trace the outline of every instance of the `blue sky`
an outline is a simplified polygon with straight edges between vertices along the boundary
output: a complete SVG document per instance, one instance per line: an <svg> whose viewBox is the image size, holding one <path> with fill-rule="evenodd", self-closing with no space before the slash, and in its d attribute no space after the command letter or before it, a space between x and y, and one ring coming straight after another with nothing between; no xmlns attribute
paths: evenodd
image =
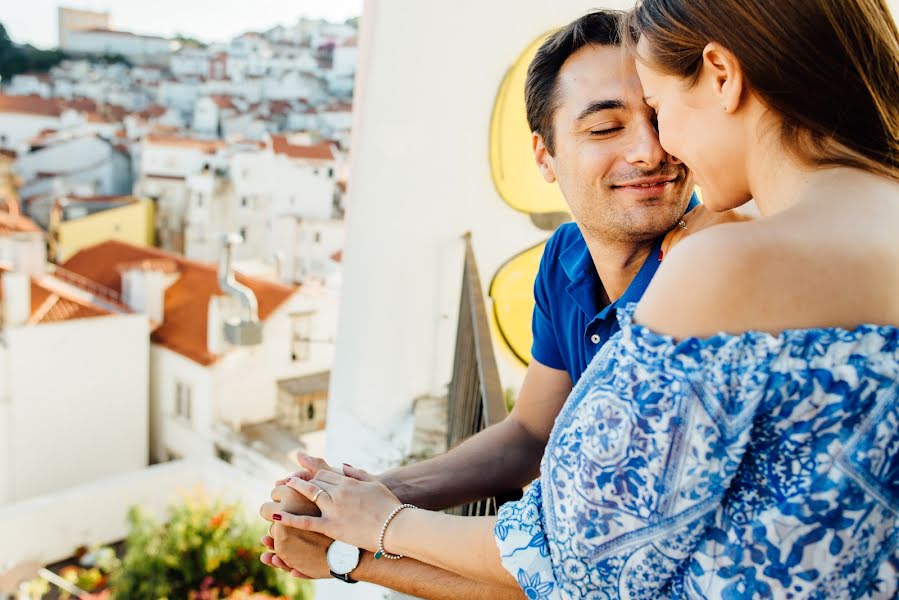
<svg viewBox="0 0 899 600"><path fill-rule="evenodd" d="M333 21L342 21L349 17L361 14L363 0L252 0L248 2L228 3L217 0L74 0L67 2L56 0L6 0L0 3L0 21L15 42L32 44L41 48L55 47L57 38L57 7L61 5L69 7L111 12L113 28L141 33L167 36L182 33L207 41L221 41L245 31L265 29L277 24L293 24L300 16L323 17Z"/></svg>

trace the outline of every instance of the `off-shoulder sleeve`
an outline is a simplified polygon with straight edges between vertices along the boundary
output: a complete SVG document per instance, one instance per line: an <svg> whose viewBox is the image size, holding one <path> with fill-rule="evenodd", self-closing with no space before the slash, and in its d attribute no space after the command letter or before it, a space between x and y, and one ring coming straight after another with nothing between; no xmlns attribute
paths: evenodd
<svg viewBox="0 0 899 600"><path fill-rule="evenodd" d="M622 329L592 361L558 416L541 467L541 487L534 486L522 501L501 511L495 532L505 565L526 590L537 590L545 598L662 597L668 595L694 548L706 531L742 459L753 420L766 383L766 363L777 348L778 340L765 334L723 335L679 342L634 324L632 304L618 314Z"/></svg>

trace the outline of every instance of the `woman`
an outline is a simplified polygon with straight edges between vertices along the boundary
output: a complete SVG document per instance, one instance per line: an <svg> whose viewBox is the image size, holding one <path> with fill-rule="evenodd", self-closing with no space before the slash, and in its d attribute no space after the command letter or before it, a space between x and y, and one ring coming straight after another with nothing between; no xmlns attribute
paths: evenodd
<svg viewBox="0 0 899 600"><path fill-rule="evenodd" d="M495 520L463 518L413 509L401 510L383 532L382 547L482 581L520 585L528 598L652 597L893 597L899 572L899 144L899 36L883 0L644 0L634 11L627 30L648 104L657 111L661 145L692 169L709 208L723 212L754 198L763 217L755 222L720 226L689 237L668 256L641 302L621 312L622 331L591 363L558 417L542 464L541 477L519 502L505 505ZM346 467L345 476L322 471L310 482L292 479L290 485L319 505L322 518L283 516L283 522L376 551L385 521L400 502L364 472Z"/></svg>

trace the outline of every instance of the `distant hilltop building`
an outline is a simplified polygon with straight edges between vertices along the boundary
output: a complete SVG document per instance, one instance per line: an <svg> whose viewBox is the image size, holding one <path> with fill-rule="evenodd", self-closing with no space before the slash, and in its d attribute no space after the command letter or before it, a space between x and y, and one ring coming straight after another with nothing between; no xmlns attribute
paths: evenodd
<svg viewBox="0 0 899 600"><path fill-rule="evenodd" d="M93 12L67 8L60 8L58 13L59 25L59 41L61 49L71 53L89 55L122 55L136 64L152 63L157 62L159 57L166 56L177 48L177 42L157 36L143 35L111 29L109 13Z"/></svg>
<svg viewBox="0 0 899 600"><path fill-rule="evenodd" d="M89 11L64 7L58 7L58 45L61 50L70 50L70 34L73 32L84 31L92 29L111 29L110 12L103 12Z"/></svg>

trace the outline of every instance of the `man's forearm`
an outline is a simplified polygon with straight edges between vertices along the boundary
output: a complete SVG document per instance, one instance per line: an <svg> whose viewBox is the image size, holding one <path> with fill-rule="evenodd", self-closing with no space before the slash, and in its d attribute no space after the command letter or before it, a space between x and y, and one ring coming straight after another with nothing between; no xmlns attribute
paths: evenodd
<svg viewBox="0 0 899 600"><path fill-rule="evenodd" d="M513 418L507 419L473 436L443 455L416 464L398 468L382 474L379 478L401 501L432 510L440 510L472 501L516 491L531 482L539 474L539 465L545 446L544 442L535 438Z"/></svg>
<svg viewBox="0 0 899 600"><path fill-rule="evenodd" d="M525 597L520 587L508 587L492 584L477 582L448 571L407 558L397 561L375 561L371 553L364 552L359 565L351 574L357 579L382 586L399 592L428 600L457 600L461 598L468 600L518 600Z"/></svg>

